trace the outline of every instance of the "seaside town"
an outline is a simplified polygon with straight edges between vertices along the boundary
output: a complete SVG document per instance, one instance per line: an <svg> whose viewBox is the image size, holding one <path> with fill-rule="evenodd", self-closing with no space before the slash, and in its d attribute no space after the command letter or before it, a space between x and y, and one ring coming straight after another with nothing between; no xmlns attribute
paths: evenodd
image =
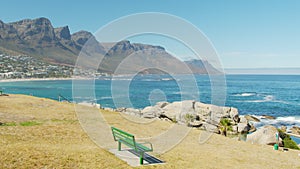
<svg viewBox="0 0 300 169"><path fill-rule="evenodd" d="M38 60L30 56L22 55L18 55L14 56L2 53L0 55L0 78L3 79L10 79L31 78L42 78L57 77L55 78L62 77L71 77L73 73L73 68L68 66L64 66L62 65L60 66L52 64L48 64L44 62Z"/></svg>
<svg viewBox="0 0 300 169"><path fill-rule="evenodd" d="M20 79L43 78L71 78L72 76L89 78L92 77L100 77L107 76L109 74L96 72L92 70L80 69L76 68L76 71L74 71L74 66L68 65L49 64L33 57L25 55L11 55L4 53L0 52L0 79Z"/></svg>

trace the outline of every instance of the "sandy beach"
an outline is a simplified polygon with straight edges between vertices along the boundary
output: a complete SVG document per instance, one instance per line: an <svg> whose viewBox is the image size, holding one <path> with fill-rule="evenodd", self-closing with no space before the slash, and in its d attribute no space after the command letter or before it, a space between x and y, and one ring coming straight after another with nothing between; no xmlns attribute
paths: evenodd
<svg viewBox="0 0 300 169"><path fill-rule="evenodd" d="M2 126L0 126L0 134L1 138L0 145L0 165L5 168L131 168L128 164L116 157L107 150L99 147L90 139L81 127L74 110L74 105L70 103L61 103L53 100L21 95L0 96L0 113ZM214 134L208 141L203 144L198 144L199 136L203 131L196 129L192 129L190 133L176 146L171 150L156 156L167 163L166 164L153 166L143 166L140 168L245 168L300 168L300 151L290 150L287 152L275 151L272 146L263 145L259 145L238 141L236 139ZM173 123L166 121L156 120L146 125L130 122L118 113L101 110L98 109L99 113L104 117L109 124L135 134L139 138L149 137L154 136L166 130ZM82 106L85 111L95 111L95 108Z"/></svg>

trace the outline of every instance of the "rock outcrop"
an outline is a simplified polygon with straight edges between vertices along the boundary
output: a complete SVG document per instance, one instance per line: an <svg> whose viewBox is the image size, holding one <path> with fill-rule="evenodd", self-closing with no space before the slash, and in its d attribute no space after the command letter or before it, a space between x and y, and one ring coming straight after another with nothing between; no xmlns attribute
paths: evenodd
<svg viewBox="0 0 300 169"><path fill-rule="evenodd" d="M246 118L248 121L259 122L261 121L257 118L253 116L249 115L245 115L244 118Z"/></svg>
<svg viewBox="0 0 300 169"><path fill-rule="evenodd" d="M294 126L290 129L292 133L293 134L300 135L300 127L296 126Z"/></svg>
<svg viewBox="0 0 300 169"><path fill-rule="evenodd" d="M273 116L267 115L262 115L262 118L272 120L277 119Z"/></svg>
<svg viewBox="0 0 300 169"><path fill-rule="evenodd" d="M282 132L286 132L287 130L287 126L283 126L285 125L281 126L281 128L280 128Z"/></svg>
<svg viewBox="0 0 300 169"><path fill-rule="evenodd" d="M276 144L277 142L276 137L276 133L278 133L278 130L273 126L268 125L260 128L255 132L247 136L247 142L253 143L255 144L272 145ZM279 143L280 147L282 145L282 141L280 137L279 139Z"/></svg>
<svg viewBox="0 0 300 169"><path fill-rule="evenodd" d="M161 108L158 106L153 106L155 107L149 106L147 107L146 107L141 111L142 117L147 118L152 118L159 117L162 113L163 115L163 111L162 108Z"/></svg>
<svg viewBox="0 0 300 169"><path fill-rule="evenodd" d="M184 124L191 127L200 127L203 129L218 133L220 131L218 130L220 119L224 118L228 118L232 123L236 129L237 130L233 132L249 131L251 127L247 124L247 120L243 123L240 122L239 114L237 109L232 107L225 107L217 106L209 104L206 104L192 100L187 100L181 101L171 103L165 102L159 102L155 105L146 107L142 110L127 108L120 108L116 109L116 111L128 114L134 115L145 118L155 118L166 119L180 124Z"/></svg>

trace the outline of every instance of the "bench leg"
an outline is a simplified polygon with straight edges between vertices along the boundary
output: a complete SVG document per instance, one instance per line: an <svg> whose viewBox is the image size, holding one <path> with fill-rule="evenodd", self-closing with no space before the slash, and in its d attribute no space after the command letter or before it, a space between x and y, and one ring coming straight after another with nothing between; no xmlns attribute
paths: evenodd
<svg viewBox="0 0 300 169"><path fill-rule="evenodd" d="M121 151L121 142L118 142L118 151Z"/></svg>
<svg viewBox="0 0 300 169"><path fill-rule="evenodd" d="M143 165L144 152L141 152L140 155L140 165Z"/></svg>

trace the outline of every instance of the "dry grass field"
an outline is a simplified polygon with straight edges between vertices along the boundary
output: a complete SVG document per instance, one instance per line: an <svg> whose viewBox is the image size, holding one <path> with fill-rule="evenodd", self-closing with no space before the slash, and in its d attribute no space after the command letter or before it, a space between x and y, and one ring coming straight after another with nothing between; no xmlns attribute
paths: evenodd
<svg viewBox="0 0 300 169"><path fill-rule="evenodd" d="M106 150L100 148L93 143L82 129L77 119L73 104L67 103L61 103L47 99L21 95L0 96L0 122L3 123L0 127L0 168L90 168L132 168ZM143 166L139 168L230 168L300 168L300 151L295 151L291 150L287 152L278 151L274 151L271 146L259 145L253 145L249 143L236 141L236 139L226 137L218 135L214 135L204 144L199 144L198 141L201 131L193 128L186 138L178 146L163 154L157 156L167 164L159 165ZM157 120L148 125L136 124L132 124L117 113L105 111L99 111L105 118L109 124L127 131L134 134L138 137L147 137L155 135L167 129L172 123L165 121ZM86 109L92 109L87 106Z"/></svg>

